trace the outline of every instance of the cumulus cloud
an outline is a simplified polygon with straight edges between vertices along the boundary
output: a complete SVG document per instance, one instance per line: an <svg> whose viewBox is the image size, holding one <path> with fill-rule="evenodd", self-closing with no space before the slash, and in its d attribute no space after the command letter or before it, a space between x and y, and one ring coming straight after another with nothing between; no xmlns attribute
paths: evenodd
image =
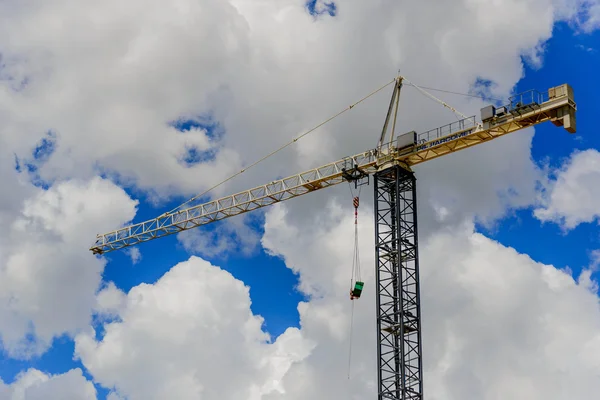
<svg viewBox="0 0 600 400"><path fill-rule="evenodd" d="M552 266L538 263L528 257L472 231L472 226L467 226L457 235L442 233L435 236L423 249L423 283L424 345L430 351L425 357L431 384L430 392L434 398L460 398L467 395L485 399L495 399L500 392L513 398L549 399L554 398L587 398L599 390L597 376L600 371L600 364L596 361L600 353L600 309L597 296L578 283L566 272Z"/></svg>
<svg viewBox="0 0 600 400"><path fill-rule="evenodd" d="M492 95L506 97L522 74L521 54L539 54L541 44L550 37L555 19L575 17L562 11L562 1L461 2L460 6L441 1L431 4L390 5L386 2L347 1L336 5L336 18L325 14L314 21L299 1L181 1L168 7L148 7L145 1L130 1L126 7L116 0L102 2L61 0L51 4L39 0L0 6L2 63L0 131L18 156L27 155L48 129L55 133L57 147L39 171L41 178L89 177L100 171L159 195L194 194L224 178L327 117L395 75L398 68L415 82L465 92L480 78L493 81ZM381 125L387 98L380 96L361 107L360 116L337 122L320 134L329 150L301 148L266 163L241 181L223 186L222 190L264 180L265 174L286 174L303 164L318 163L374 146L377 136L372 127ZM455 118L408 87L410 101L403 101L402 127L424 131ZM451 101L458 109L477 112L482 102L457 97ZM196 120L201 127L181 133L171 124L182 118ZM209 154L205 160L191 166L182 161L189 149ZM226 134L212 135L206 121L218 122ZM321 11L328 6L319 1L314 7ZM536 24L528 23L535 14ZM58 14L62 24L55 25Z"/></svg>
<svg viewBox="0 0 600 400"><path fill-rule="evenodd" d="M600 173L600 154L595 148L580 152L574 152L566 162L554 174L554 179L550 180L548 187L542 193L542 205L534 210L534 214L540 221L557 223L565 230L572 230L580 224L594 222L600 217Z"/></svg>
<svg viewBox="0 0 600 400"><path fill-rule="evenodd" d="M550 399L591 397L600 389L597 376L600 372L600 309L597 296L566 273L550 265L543 265L474 231L472 223L462 223L459 228L445 229L431 235L420 247L421 261L424 363L427 392L432 399L457 399L471 396L483 399L496 399L499 392L514 398ZM267 214L264 245L284 258L288 267L296 270L303 276L319 276L319 280L303 282L314 290L321 285L331 288L319 300L302 307L302 336L319 344L303 362L292 366L283 380L286 395L273 394L266 399L330 398L338 395L364 397L373 395L376 381L375 356L374 307L373 248L368 239L361 243L361 253L367 258L363 264L366 289L361 300L355 303L351 379L347 381L350 307L346 296L348 284L341 277L349 278L350 250L343 243L351 243L351 217L345 217L334 223L322 225L301 238L303 246L299 246L296 227L290 225L280 208ZM323 255L319 262L306 257L302 249L309 244L315 247L315 254ZM372 221L364 221L364 230L372 230Z"/></svg>
<svg viewBox="0 0 600 400"><path fill-rule="evenodd" d="M15 173L16 161L8 149L8 145L3 139L2 135L0 135L0 182L2 185L2 191L0 197L0 226L6 226L10 224L21 208L23 199L30 197L36 192L36 188L32 185L28 179L22 175ZM0 235L0 247L3 239Z"/></svg>
<svg viewBox="0 0 600 400"><path fill-rule="evenodd" d="M238 252L245 256L249 256L255 253L258 248L260 237L258 232L246 224L246 220L252 218L257 214L251 215L247 214L243 217L234 218L219 222L213 225L185 231L178 234L178 240L189 253L200 255L204 257L219 257L225 260L229 256Z"/></svg>
<svg viewBox="0 0 600 400"><path fill-rule="evenodd" d="M10 355L17 357L26 357L43 352L50 344L53 337L66 333L74 334L77 329L87 326L95 300L95 292L100 282L105 261L94 257L88 250L94 238L97 229L106 229L130 220L134 215L136 203L123 190L106 180L95 178L90 181L68 181L60 183L47 190L36 190L35 194L24 201L22 209L0 235L0 334L3 345Z"/></svg>
<svg viewBox="0 0 600 400"><path fill-rule="evenodd" d="M0 400L95 400L97 399L95 386L83 376L81 369L73 369L63 374L52 375L48 375L36 369L32 368L19 374L11 385L4 384L0 378Z"/></svg>
<svg viewBox="0 0 600 400"><path fill-rule="evenodd" d="M572 26L585 33L589 33L600 27L600 1L596 0L562 0L556 2L556 15L569 21Z"/></svg>
<svg viewBox="0 0 600 400"><path fill-rule="evenodd" d="M225 399L242 398L266 400L345 397L370 398L376 391L375 292L371 210L365 208L360 230L361 261L366 290L360 300L353 303L348 299L353 219L333 202L327 206L332 218L315 226L311 232L298 232L298 226L290 224L285 205L274 206L267 214L263 246L301 275L300 290L311 296L309 301L300 303L301 329L290 328L272 343L261 329L262 318L251 313L247 287L228 273L196 257L177 265L154 285L143 284L130 290L119 321L104 324L105 336L98 341L93 331L77 336L75 352L99 383L130 399L187 398ZM600 309L598 298L582 281L550 265L541 264L474 231L472 222L434 233L420 245L421 260L424 366L428 397L435 399L458 399L470 394L482 399L496 399L500 391L514 398L551 399L592 397L600 388L597 376L600 372ZM349 363L351 322L352 326L352 355Z"/></svg>
<svg viewBox="0 0 600 400"><path fill-rule="evenodd" d="M118 316L123 309L126 302L126 296L121 290L117 288L113 282L109 282L103 289L99 291L96 297L96 306L94 310L101 316Z"/></svg>
<svg viewBox="0 0 600 400"><path fill-rule="evenodd" d="M131 248L126 248L124 251L128 254L131 260L133 265L137 264L142 258L141 252L140 252L139 248L135 247L129 247Z"/></svg>
<svg viewBox="0 0 600 400"><path fill-rule="evenodd" d="M241 399L258 400L264 392L279 390L278 377L294 360L310 349L309 345L298 339L299 331L290 327L279 341L270 344L270 337L260 329L264 320L250 311L249 288L226 272L195 256L175 266L154 285L143 284L133 288L127 295L125 305L119 315L121 321L105 324L105 336L97 343L94 332L76 336L76 353L97 381L104 386L116 388L116 392L132 400L177 398L182 399Z"/></svg>
<svg viewBox="0 0 600 400"><path fill-rule="evenodd" d="M419 215L423 234L427 235L438 228L459 223L466 218L472 219L491 227L498 219L507 215L513 210L530 206L535 203L536 191L539 182L544 179L544 172L530 159L533 130L524 130L488 143L464 150L459 153L418 165L415 170L418 181L417 187L421 210ZM505 162L510 153L511 162Z"/></svg>
<svg viewBox="0 0 600 400"><path fill-rule="evenodd" d="M299 290L310 296L310 301L300 303L298 309L301 320L302 339L319 344L302 362L291 366L283 380L284 393L274 393L264 398L269 400L282 398L291 399L309 398L322 399L341 397L356 398L372 397L377 390L375 332L375 294L373 249L374 245L374 233L372 211L369 207L360 206L359 230L361 277L366 284L360 301L351 302L349 298L352 270L354 223L352 213L347 213L333 200L327 203L328 219L322 220L315 216L306 224L312 228L301 227L292 221L286 205L277 205L267 213L262 244L267 251L282 258L288 268L299 274ZM350 333L353 329L352 347L350 351ZM354 320L350 320L353 312Z"/></svg>

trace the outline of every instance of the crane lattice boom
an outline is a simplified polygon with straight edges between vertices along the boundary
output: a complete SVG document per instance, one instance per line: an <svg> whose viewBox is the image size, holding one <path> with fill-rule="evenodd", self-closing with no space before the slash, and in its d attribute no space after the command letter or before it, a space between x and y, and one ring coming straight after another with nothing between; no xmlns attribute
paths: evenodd
<svg viewBox="0 0 600 400"><path fill-rule="evenodd" d="M374 149L298 174L232 195L181 210L97 236L95 243L90 250L95 254L101 254L173 234L250 211L344 182L350 173L372 174L387 166L398 164L408 169L414 165L488 141L518 130L550 120L557 126L562 126L571 133L575 132L575 114L576 106L570 86L565 84L550 89L545 94L532 90L511 98L510 104L497 108L489 106L481 110L482 123L477 123L475 115L420 134L410 132L394 138L380 149Z"/></svg>

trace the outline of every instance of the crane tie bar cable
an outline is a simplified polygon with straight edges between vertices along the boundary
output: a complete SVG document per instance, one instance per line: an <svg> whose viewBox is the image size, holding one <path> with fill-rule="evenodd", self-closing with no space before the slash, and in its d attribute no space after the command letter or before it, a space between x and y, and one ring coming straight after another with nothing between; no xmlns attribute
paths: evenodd
<svg viewBox="0 0 600 400"><path fill-rule="evenodd" d="M228 178L213 186L202 193L193 197L180 205L162 215L163 216L169 215L187 204L206 194L239 175L282 150L287 147L296 142L305 136L314 131L335 118L356 106L385 88L396 81L396 77L390 81L341 111L324 121L309 130L296 138L268 154L247 167L232 175Z"/></svg>
<svg viewBox="0 0 600 400"><path fill-rule="evenodd" d="M445 102L439 99L433 95L429 93L417 85L413 83L404 77L403 78L404 80L408 82L408 84L414 87L422 93L443 105L444 107L448 108L456 114L457 114L461 116L465 119L469 119L469 117L458 111L453 107L449 105Z"/></svg>
<svg viewBox="0 0 600 400"><path fill-rule="evenodd" d="M461 96L477 98L485 100L491 100L500 102L504 102L507 100L505 99L500 99L487 96L477 95L458 92L440 89L434 88L429 87L420 85L420 88L423 89L441 92L451 94L459 95ZM412 86L417 86L412 83L407 83L407 85Z"/></svg>

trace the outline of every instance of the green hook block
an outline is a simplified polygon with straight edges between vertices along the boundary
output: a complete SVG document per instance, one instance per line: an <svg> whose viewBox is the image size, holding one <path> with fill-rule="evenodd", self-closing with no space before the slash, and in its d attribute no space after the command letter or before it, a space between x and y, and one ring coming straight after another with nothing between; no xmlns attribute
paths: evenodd
<svg viewBox="0 0 600 400"><path fill-rule="evenodd" d="M359 298L362 292L364 286L364 282L357 281L355 284L354 288L352 293L353 297Z"/></svg>

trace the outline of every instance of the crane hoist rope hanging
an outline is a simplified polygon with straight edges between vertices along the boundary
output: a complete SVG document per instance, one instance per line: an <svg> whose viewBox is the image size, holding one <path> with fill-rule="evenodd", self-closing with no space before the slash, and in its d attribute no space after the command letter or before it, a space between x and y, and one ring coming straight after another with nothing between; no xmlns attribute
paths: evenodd
<svg viewBox="0 0 600 400"><path fill-rule="evenodd" d="M223 184L227 182L270 157L274 155L280 151L296 142L317 129L366 100L396 81L396 77L351 105L322 122L289 142L268 154L224 180L206 190L202 193L193 197L171 210L163 214L163 216L173 213L187 204L205 195Z"/></svg>
<svg viewBox="0 0 600 400"><path fill-rule="evenodd" d="M352 300L360 298L364 284L362 280L360 268L358 233L358 212L360 192L363 186L360 186L358 190L358 194L352 198L354 209L354 243L353 256L351 280L350 295L350 299Z"/></svg>
<svg viewBox="0 0 600 400"><path fill-rule="evenodd" d="M358 208L360 204L360 193L362 189L362 185L354 185L358 186L358 192L356 196L352 189L352 185L350 181L348 181L354 209L354 246L352 268L350 287L350 300L352 300L360 298L365 283L362 280L360 268L359 244L358 237ZM348 366L348 379L350 379L350 373L352 350L353 327L354 307L354 301L352 301L351 310L349 347Z"/></svg>

